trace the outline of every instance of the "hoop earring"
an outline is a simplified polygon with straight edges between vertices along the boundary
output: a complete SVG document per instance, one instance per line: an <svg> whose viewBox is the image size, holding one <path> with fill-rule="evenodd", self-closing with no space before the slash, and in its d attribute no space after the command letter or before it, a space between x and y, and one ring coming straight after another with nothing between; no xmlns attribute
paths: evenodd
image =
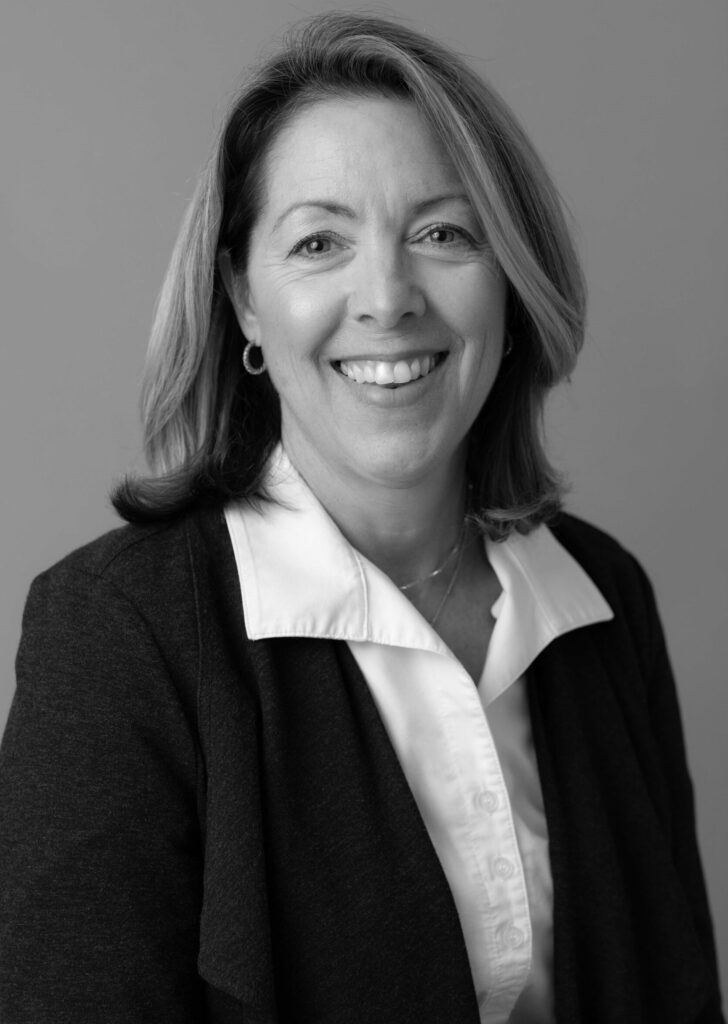
<svg viewBox="0 0 728 1024"><path fill-rule="evenodd" d="M250 355L252 349L259 347L251 341L248 341L244 349L242 359L244 367L248 374L256 376L265 372L266 368L264 359L261 352L261 363L258 367L254 366L251 360Z"/></svg>
<svg viewBox="0 0 728 1024"><path fill-rule="evenodd" d="M502 354L502 358L508 358L511 354L513 350L513 340L511 335L507 333L505 340L505 344L504 349Z"/></svg>

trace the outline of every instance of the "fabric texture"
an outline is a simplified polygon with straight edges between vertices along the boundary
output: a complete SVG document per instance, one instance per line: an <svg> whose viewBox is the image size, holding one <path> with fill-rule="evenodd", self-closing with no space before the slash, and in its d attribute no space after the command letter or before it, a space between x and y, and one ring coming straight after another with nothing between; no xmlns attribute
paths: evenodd
<svg viewBox="0 0 728 1024"><path fill-rule="evenodd" d="M340 1023L359 1024L478 1024L478 1010L463 939L449 889L368 688L345 642L301 638L249 641L244 634L238 575L221 511L209 508L155 527L125 527L76 552L34 581L28 600L17 663L18 685L0 755L0 1020L5 1024L125 1024ZM528 698L549 829L554 895L555 995L558 1024L719 1024L721 1015L711 924L695 836L692 798L675 689L650 585L636 562L609 537L566 515L554 531L608 600L616 618L560 636L539 655L529 675Z"/></svg>

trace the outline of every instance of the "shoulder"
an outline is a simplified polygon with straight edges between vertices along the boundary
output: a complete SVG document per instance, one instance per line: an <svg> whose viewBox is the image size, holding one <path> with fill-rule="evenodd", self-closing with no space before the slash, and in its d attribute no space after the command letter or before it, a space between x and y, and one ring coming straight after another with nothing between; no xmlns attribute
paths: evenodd
<svg viewBox="0 0 728 1024"><path fill-rule="evenodd" d="M234 564L222 511L209 509L150 526L122 526L73 551L34 579L26 602L17 665L19 689L64 692L69 685L75 694L85 686L96 701L99 686L113 696L113 701L136 706L136 689L143 687L146 701L150 688L142 680L174 679L191 703L200 671L202 645L214 632L204 618L226 600L238 600L233 580ZM221 586L228 586L228 595L221 593Z"/></svg>
<svg viewBox="0 0 728 1024"><path fill-rule="evenodd" d="M638 559L618 541L605 531L571 514L563 513L549 525L555 537L588 574L609 604L615 616L615 628L625 627L639 645L650 644L660 635L661 631L654 593L649 579Z"/></svg>
<svg viewBox="0 0 728 1024"><path fill-rule="evenodd" d="M622 589L632 587L642 590L647 581L643 568L633 554L609 533L571 514L562 513L549 526L555 537L584 568L598 586L604 584L610 588L616 586Z"/></svg>
<svg viewBox="0 0 728 1024"><path fill-rule="evenodd" d="M27 641L61 631L69 638L80 633L106 640L112 634L133 647L140 636L153 637L155 645L175 653L181 643L186 649L200 633L200 620L205 608L219 606L220 599L238 600L233 555L221 508L194 511L155 525L126 525L111 531L68 554L33 580L23 616L23 636Z"/></svg>
<svg viewBox="0 0 728 1024"><path fill-rule="evenodd" d="M44 571L34 580L34 585L76 589L96 583L131 595L142 593L150 587L156 591L173 593L176 586L194 574L194 564L203 557L224 557L226 536L222 509L190 512L158 523L146 525L125 525L110 531L74 550Z"/></svg>
<svg viewBox="0 0 728 1024"><path fill-rule="evenodd" d="M109 531L69 553L42 573L39 578L61 584L73 581L84 576L106 580L113 583L132 577L153 574L160 564L174 564L182 557L186 546L185 538L189 525L187 516L153 525L125 525Z"/></svg>

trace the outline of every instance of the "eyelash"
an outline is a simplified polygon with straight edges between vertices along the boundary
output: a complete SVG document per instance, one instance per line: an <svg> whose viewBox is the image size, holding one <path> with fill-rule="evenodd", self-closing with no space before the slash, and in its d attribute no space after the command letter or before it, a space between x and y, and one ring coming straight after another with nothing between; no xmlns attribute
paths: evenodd
<svg viewBox="0 0 728 1024"><path fill-rule="evenodd" d="M319 255L326 255L325 253L319 254L305 254L303 251L306 245L313 241L323 240L328 241L336 241L338 237L334 234L329 232L315 232L308 235L297 242L291 250L289 256L302 254L309 259L314 259Z"/></svg>
<svg viewBox="0 0 728 1024"><path fill-rule="evenodd" d="M302 255L308 259L314 259L329 254L325 252L309 254L304 253L305 246L314 241L336 241L340 237L331 232L314 232L299 240L290 251L289 256ZM444 246L457 244L457 240L475 246L475 241L465 229L449 223L444 222L430 226L420 237L428 238L427 236L439 231L450 231L457 237L450 243L440 243Z"/></svg>
<svg viewBox="0 0 728 1024"><path fill-rule="evenodd" d="M425 236L430 235L436 232L451 232L455 234L457 240L468 242L469 244L474 245L474 240L466 230L450 223L443 222L434 225L427 229Z"/></svg>

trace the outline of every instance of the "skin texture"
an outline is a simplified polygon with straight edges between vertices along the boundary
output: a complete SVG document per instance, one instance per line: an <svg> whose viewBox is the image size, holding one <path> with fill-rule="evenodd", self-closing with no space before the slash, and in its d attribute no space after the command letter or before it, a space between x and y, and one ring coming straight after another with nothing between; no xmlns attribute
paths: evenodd
<svg viewBox="0 0 728 1024"><path fill-rule="evenodd" d="M459 532L465 502L465 438L493 385L502 358L506 285L447 153L409 102L376 97L340 97L321 101L300 111L274 142L265 166L266 198L251 237L247 269L229 284L243 335L262 348L267 369L281 400L283 441L290 458L351 542L398 582L422 576L440 562ZM426 377L395 388L351 381L339 369L340 360L392 362L430 355L440 362ZM427 615L447 580L446 574L422 596L407 594ZM480 559L473 556L463 574L463 585Z"/></svg>

